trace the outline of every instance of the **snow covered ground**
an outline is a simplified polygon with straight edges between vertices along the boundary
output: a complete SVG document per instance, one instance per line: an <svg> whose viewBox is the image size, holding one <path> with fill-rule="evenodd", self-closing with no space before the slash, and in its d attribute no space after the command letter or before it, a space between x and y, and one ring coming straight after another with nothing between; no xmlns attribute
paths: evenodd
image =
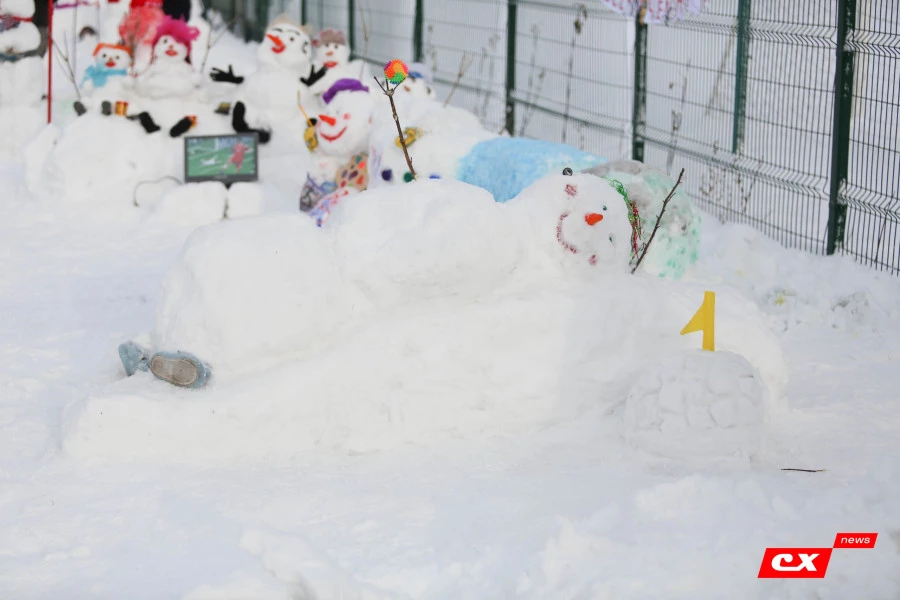
<svg viewBox="0 0 900 600"><path fill-rule="evenodd" d="M340 354L316 360L329 371L304 372L302 363L246 376L230 372L203 392L178 391L141 374L126 380L115 351L118 342L153 331L168 293L161 286L195 227L217 219L224 198L216 186L182 188L145 209L134 208L126 188L67 202L56 193L30 197L26 180L41 177L17 162L0 163L0 525L0 598L248 600L410 598L806 599L897 598L900 593L900 411L895 392L900 354L900 281L864 269L843 258L822 258L784 249L748 227L721 224L705 215L700 261L680 290L700 303L702 289L736 289L719 306L724 319L743 294L748 322L762 321L784 350L790 381L767 419L756 410L772 390L763 368L762 386L747 361L733 354L674 352L670 362L647 361L647 376L632 389L598 389L608 373L570 373L572 397L593 395L604 402L571 404L554 386L527 388L555 365L513 361L534 338L548 346L542 351L632 358L642 341L649 356L673 340L621 336L629 322L606 323L596 304L563 302L568 287L537 297L517 288L476 303L457 288L437 303L416 303L416 320L396 311L358 335L342 339L349 376L342 376ZM462 243L483 243L499 205L458 213L435 204L392 225L405 233L423 224L434 228L418 240L443 242L443 267L478 267L479 283L497 275ZM756 580L765 547L830 547L838 531L880 533L875 550L835 550L825 580ZM370 406L365 377L371 377L372 395L385 394L391 377L422 383L428 374L412 370L441 358L422 345L408 354L390 339L426 340L430 331L444 331L433 346L456 343L457 366L482 370L441 387L396 392L407 420L395 424ZM494 367L452 336L465 333L500 348L493 331L510 336L529 310L544 318L554 315L569 324L570 339L540 321L502 357L508 387L478 391L478 376ZM364 222L352 222L336 249L356 248L356 262L342 263L395 310L392 288L379 278L393 256L367 254ZM709 376L708 389L674 408L669 390L690 389L705 368L745 382L729 416L719 401L725 391ZM662 426L667 436L648 436L645 424L691 422L704 401L714 419L741 421L737 437L713 438L709 429ZM231 197L284 214L285 230L302 217L273 190L234 186ZM635 306L668 305L653 279L640 287ZM783 365L776 344L769 354L745 357L755 364ZM236 260L235 277L253 275L255 254ZM699 346L698 334L678 339L679 322L663 321L677 343ZM482 332L478 326L514 307L503 327ZM429 275L429 262L416 256L412 284ZM313 394L329 401L305 414L304 402ZM448 235L454 226L480 233L464 240ZM236 219L228 227L247 232L247 220ZM781 468L828 469L819 473L789 472ZM383 368L386 357L411 361ZM763 434L760 448L743 437ZM729 342L724 322L719 343ZM649 336L653 327L635 322Z"/></svg>
<svg viewBox="0 0 900 600"><path fill-rule="evenodd" d="M83 207L46 206L27 197L21 164L9 163L2 167L0 330L0 596L6 598L508 598L896 598L900 591L900 440L900 408L896 401L900 284L836 257L827 259L784 250L750 229L705 221L704 245L696 277L711 286L727 281L755 301L785 348L790 370L786 399L790 409L768 426L763 456L753 462L680 455L662 458L634 448L622 438L620 418L599 410L525 434L467 435L361 453L314 447L277 466L234 458L227 465L168 460L92 461L62 451L66 408L124 378L114 349L119 341L153 328L160 282L193 227L149 218L139 211L101 220ZM835 551L825 580L756 580L764 547L828 547L838 531L878 531L876 549ZM821 473L782 472L783 467L829 469ZM188 406L196 400L186 393L179 398Z"/></svg>

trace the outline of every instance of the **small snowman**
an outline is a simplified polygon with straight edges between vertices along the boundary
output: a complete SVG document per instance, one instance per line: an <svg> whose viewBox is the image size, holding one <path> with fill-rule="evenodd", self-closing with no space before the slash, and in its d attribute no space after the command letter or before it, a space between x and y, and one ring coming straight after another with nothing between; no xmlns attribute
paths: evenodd
<svg viewBox="0 0 900 600"><path fill-rule="evenodd" d="M131 63L131 52L126 46L103 43L99 43L95 48L93 54L95 62L87 68L81 83L81 90L87 94L89 103L94 106L101 105L103 114L110 115L112 111L112 103L124 100L124 85ZM73 104L78 115L83 115L88 109L83 102L77 101Z"/></svg>
<svg viewBox="0 0 900 600"><path fill-rule="evenodd" d="M350 60L351 51L344 32L332 29L325 29L319 33L313 41L313 45L316 50L314 65L327 69L324 75L320 80L310 87L310 91L315 94L320 95L329 89L338 79L351 78L366 81L369 77L369 73L366 63L360 60Z"/></svg>
<svg viewBox="0 0 900 600"><path fill-rule="evenodd" d="M192 68L190 56L192 42L199 36L199 31L185 22L165 16L154 35L153 53L150 65L133 83L134 101L142 111L135 116L147 133L153 133L161 129L150 113L150 109L166 124L173 123L168 131L172 137L180 136L196 124L196 118L185 114L195 114L205 104L206 96L202 76Z"/></svg>
<svg viewBox="0 0 900 600"><path fill-rule="evenodd" d="M327 107L318 116L315 125L317 143L312 166L301 200L301 210L308 210L316 204L328 189L333 189L345 196L351 190L363 191L368 185L367 152L369 144L374 98L369 89L356 79L346 78L335 82L322 96Z"/></svg>
<svg viewBox="0 0 900 600"><path fill-rule="evenodd" d="M323 77L328 68L322 67L317 70L312 64L312 51L311 30L285 15L281 15L270 23L257 50L258 70L248 77L235 75L230 64L227 71L214 68L209 75L213 81L239 85L233 96L235 100L232 112L232 126L235 131L241 133L256 131L262 144L268 142L273 128L278 125L281 130L285 124L295 124L300 139L305 128L305 122L299 109L298 104L309 114L316 114L322 106L310 91L310 87Z"/></svg>
<svg viewBox="0 0 900 600"><path fill-rule="evenodd" d="M0 5L0 130L4 131L0 139L0 156L17 155L23 144L32 138L43 123L40 107L44 86L44 61L37 51L41 44L41 34L31 21L35 8L32 0L1 0Z"/></svg>
<svg viewBox="0 0 900 600"><path fill-rule="evenodd" d="M421 63L410 63L408 77L398 86L397 91L402 94L408 94L414 97L436 100L437 96L436 92L433 86L433 73L428 65Z"/></svg>

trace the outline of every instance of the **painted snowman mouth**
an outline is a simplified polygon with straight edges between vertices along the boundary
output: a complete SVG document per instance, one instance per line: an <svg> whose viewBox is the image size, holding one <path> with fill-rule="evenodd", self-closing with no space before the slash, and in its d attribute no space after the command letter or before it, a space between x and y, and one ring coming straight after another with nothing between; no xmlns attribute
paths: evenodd
<svg viewBox="0 0 900 600"><path fill-rule="evenodd" d="M322 132L321 135L324 139L330 142L336 141L338 139L347 131L347 127L342 128L336 135L330 136Z"/></svg>
<svg viewBox="0 0 900 600"><path fill-rule="evenodd" d="M177 56L178 53L176 49L170 47L170 48L165 51L165 54L168 56L173 57Z"/></svg>
<svg viewBox="0 0 900 600"><path fill-rule="evenodd" d="M580 252L578 248L566 240L563 234L563 224L566 218L570 216L569 212L565 212L560 215L556 229L558 243L567 251L573 254L577 254ZM587 224L592 227L603 220L603 215L598 213L589 213L584 215L584 219ZM595 254L588 257L588 261L592 266L597 264L597 256Z"/></svg>
<svg viewBox="0 0 900 600"><path fill-rule="evenodd" d="M105 63L107 68L112 68L116 66L116 65L115 61L110 60Z"/></svg>

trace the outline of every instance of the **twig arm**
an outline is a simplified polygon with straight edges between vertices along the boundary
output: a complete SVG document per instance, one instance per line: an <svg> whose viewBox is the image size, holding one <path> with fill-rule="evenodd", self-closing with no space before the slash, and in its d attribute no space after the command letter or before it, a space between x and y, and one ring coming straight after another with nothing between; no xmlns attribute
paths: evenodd
<svg viewBox="0 0 900 600"><path fill-rule="evenodd" d="M684 173L684 168L680 172L677 182L664 200L661 210L658 216L650 237L644 246L638 259L631 273L635 273L645 256L653 240L658 229L663 215L669 202L673 197L682 180Z"/></svg>

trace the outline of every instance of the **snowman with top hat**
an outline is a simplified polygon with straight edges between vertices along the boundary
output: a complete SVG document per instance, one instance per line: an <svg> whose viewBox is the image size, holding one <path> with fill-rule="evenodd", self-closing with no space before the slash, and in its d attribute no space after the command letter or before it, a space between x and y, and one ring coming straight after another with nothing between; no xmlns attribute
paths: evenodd
<svg viewBox="0 0 900 600"><path fill-rule="evenodd" d="M315 141L312 166L301 197L301 210L309 210L334 191L340 198L368 187L368 174L367 155L375 98L370 92L369 88L356 79L344 78L334 82L322 96L325 107L315 120Z"/></svg>
<svg viewBox="0 0 900 600"><path fill-rule="evenodd" d="M166 128L172 137L178 137L196 125L198 112L204 111L208 101L208 92L205 88L203 77L193 69L190 56L192 44L200 34L198 29L188 25L185 21L165 16L155 32L150 66L133 80L130 97L132 112L136 113L132 118L137 120L148 134Z"/></svg>
<svg viewBox="0 0 900 600"><path fill-rule="evenodd" d="M309 88L321 79L327 71L326 67L315 68L312 63L312 48L311 29L282 14L270 23L257 50L258 70L246 77L236 75L231 64L227 71L216 68L212 69L209 77L214 81L238 86L226 93L234 103L223 102L220 111L226 113L231 110L233 130L240 133L257 132L261 143L268 143L274 126L287 131L301 139L307 122L303 114L317 114L322 105Z"/></svg>

